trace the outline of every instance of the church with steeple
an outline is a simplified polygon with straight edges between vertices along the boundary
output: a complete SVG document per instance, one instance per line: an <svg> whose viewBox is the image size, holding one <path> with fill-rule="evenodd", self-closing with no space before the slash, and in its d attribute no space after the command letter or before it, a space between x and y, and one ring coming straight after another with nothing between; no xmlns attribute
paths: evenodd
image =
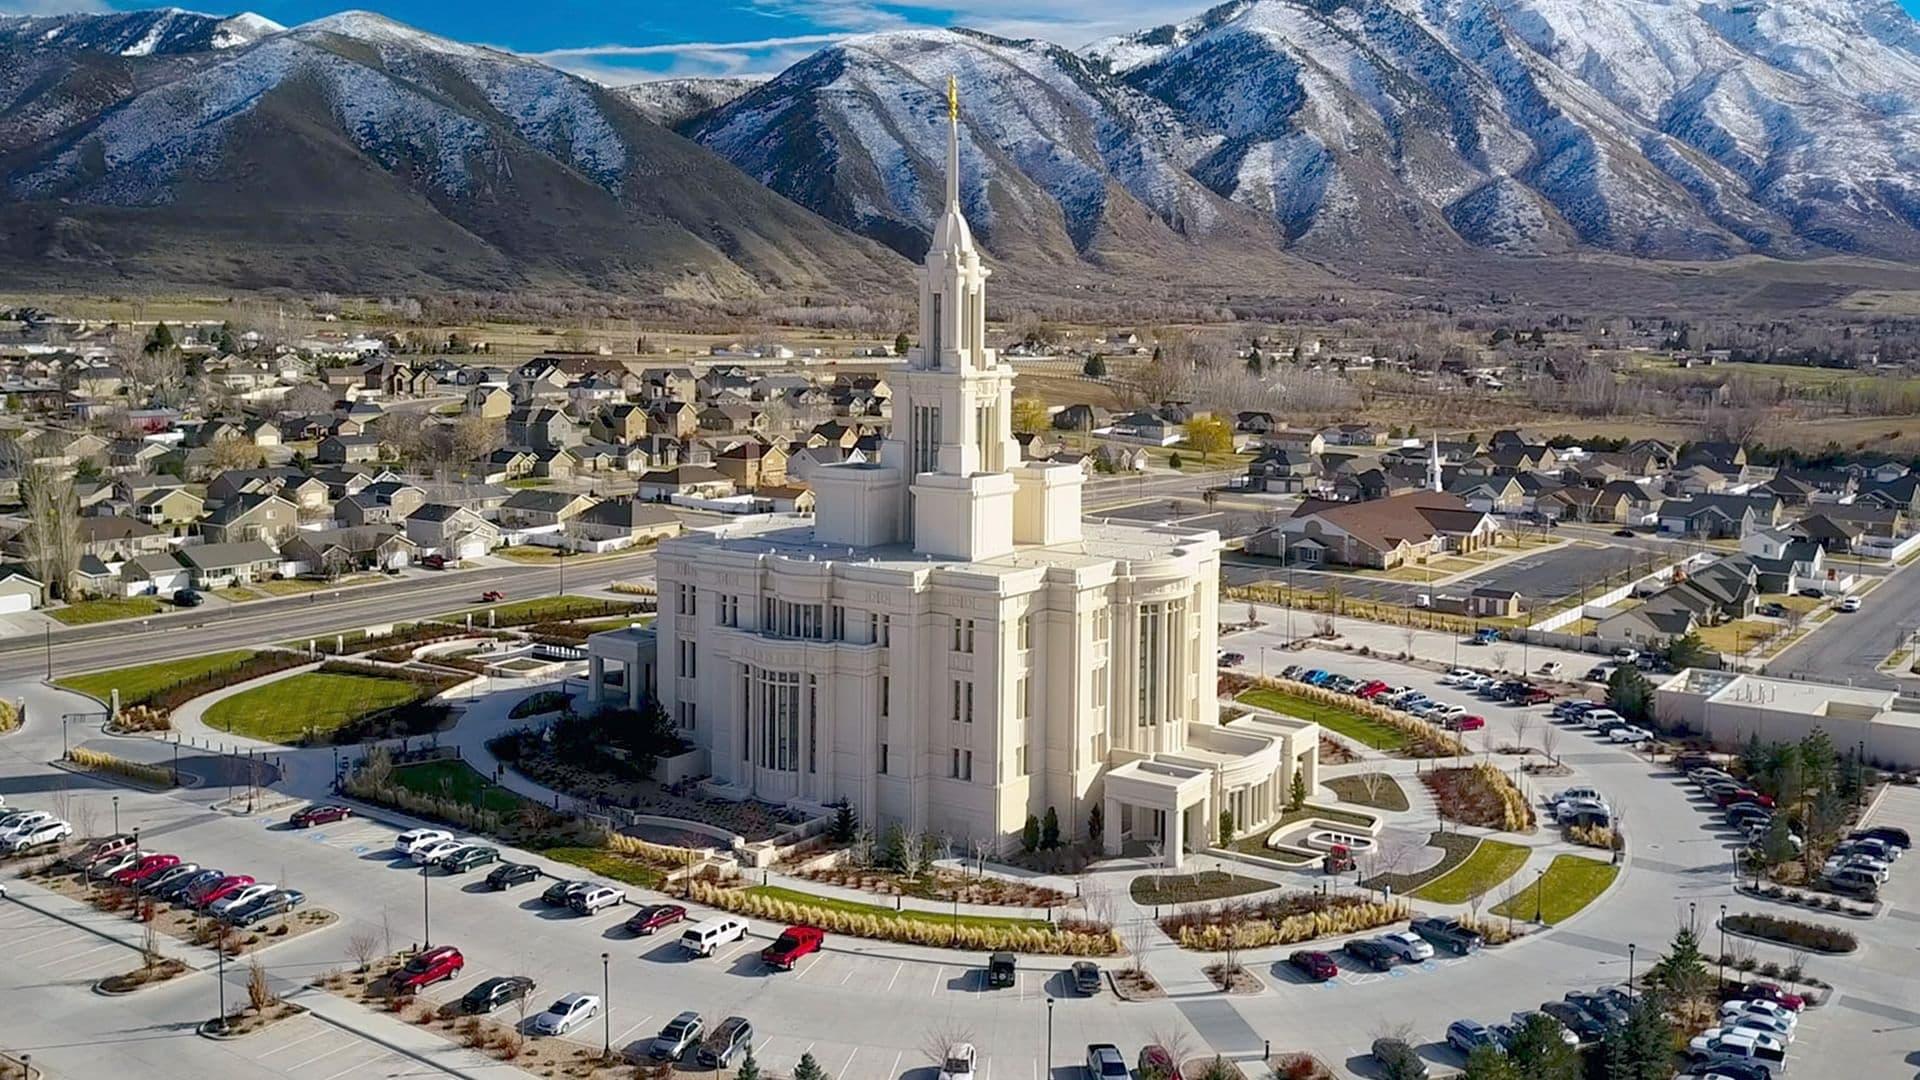
<svg viewBox="0 0 1920 1080"><path fill-rule="evenodd" d="M961 209L958 96L949 82L945 203L919 273L919 342L889 379L895 391L891 431L877 460L828 466L814 473L815 513L750 516L662 542L658 554L659 615L653 629L596 635L589 646L593 698L657 701L697 752L707 794L816 810L846 799L877 836L894 826L1000 852L1017 846L1025 820L1055 811L1064 837L1084 838L1096 827L1109 850L1152 845L1171 857L1208 844L1220 808L1248 827L1278 816L1296 769L1317 780L1317 738L1312 725L1276 718L1219 725L1215 681L1220 539L1214 531L1082 519L1083 470L1076 464L1021 462L1010 424L1014 373L987 344L987 268Z"/></svg>

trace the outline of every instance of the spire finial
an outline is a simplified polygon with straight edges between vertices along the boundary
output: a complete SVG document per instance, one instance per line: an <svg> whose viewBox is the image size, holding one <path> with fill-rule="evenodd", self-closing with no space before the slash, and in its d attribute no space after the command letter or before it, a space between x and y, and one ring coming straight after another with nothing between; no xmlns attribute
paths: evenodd
<svg viewBox="0 0 1920 1080"><path fill-rule="evenodd" d="M949 74L947 93L950 124L947 169L947 185L946 198L948 207L953 208L959 206L958 90L956 77Z"/></svg>
<svg viewBox="0 0 1920 1080"><path fill-rule="evenodd" d="M959 111L957 81L954 75L950 74L948 79L947 94L950 120L957 121Z"/></svg>

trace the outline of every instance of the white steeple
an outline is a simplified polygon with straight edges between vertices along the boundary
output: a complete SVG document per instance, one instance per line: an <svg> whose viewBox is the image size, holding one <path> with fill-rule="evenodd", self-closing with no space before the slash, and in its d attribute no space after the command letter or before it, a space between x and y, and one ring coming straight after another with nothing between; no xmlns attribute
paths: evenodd
<svg viewBox="0 0 1920 1080"><path fill-rule="evenodd" d="M1438 443L1438 438L1430 440L1430 453L1428 475L1428 484L1431 491L1436 493L1443 491L1443 474Z"/></svg>
<svg viewBox="0 0 1920 1080"><path fill-rule="evenodd" d="M949 125L946 170L946 190L944 210L932 236L930 250L957 254L974 252L974 245L970 228L962 212L960 202L960 168L957 81L950 75L947 86Z"/></svg>

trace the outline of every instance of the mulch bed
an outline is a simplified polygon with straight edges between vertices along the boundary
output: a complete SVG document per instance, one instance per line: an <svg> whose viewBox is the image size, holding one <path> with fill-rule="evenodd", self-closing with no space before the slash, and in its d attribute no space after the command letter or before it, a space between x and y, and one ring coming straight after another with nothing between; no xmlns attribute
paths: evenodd
<svg viewBox="0 0 1920 1080"><path fill-rule="evenodd" d="M1229 972L1225 965L1210 965L1205 968L1205 972L1219 990L1229 994L1251 994L1260 993L1264 988L1259 979L1243 966L1237 967Z"/></svg>
<svg viewBox="0 0 1920 1080"><path fill-rule="evenodd" d="M1109 972L1117 995L1125 1001L1139 1001L1165 998L1165 991L1145 971L1120 970Z"/></svg>
<svg viewBox="0 0 1920 1080"><path fill-rule="evenodd" d="M172 958L165 958L152 965L144 965L131 971L108 976L98 981L97 988L106 993L113 994L127 993L162 983L186 973L189 969L183 962Z"/></svg>

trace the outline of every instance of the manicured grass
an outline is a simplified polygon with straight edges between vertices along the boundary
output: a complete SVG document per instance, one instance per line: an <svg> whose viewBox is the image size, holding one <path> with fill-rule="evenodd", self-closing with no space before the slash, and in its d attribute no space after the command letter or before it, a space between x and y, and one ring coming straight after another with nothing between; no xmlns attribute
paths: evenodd
<svg viewBox="0 0 1920 1080"><path fill-rule="evenodd" d="M1556 924L1581 910L1605 891L1617 875L1619 868L1611 863L1572 855L1555 856L1542 881L1529 885L1511 900L1494 908L1492 914L1532 919L1538 909L1545 924ZM1536 901L1536 895L1544 886L1544 892Z"/></svg>
<svg viewBox="0 0 1920 1080"><path fill-rule="evenodd" d="M572 595L531 598L468 609L441 617L442 621L461 623L469 612L475 616L475 626L484 626L487 611L493 611L501 622L540 622L559 621L586 616L604 617L608 604L617 602L600 598Z"/></svg>
<svg viewBox="0 0 1920 1080"><path fill-rule="evenodd" d="M391 778L393 782L416 793L452 799L468 805L476 805L486 810L503 814L515 814L530 801L509 790L494 784L467 763L459 760L442 760L398 767L392 770Z"/></svg>
<svg viewBox="0 0 1920 1080"><path fill-rule="evenodd" d="M898 910L775 886L756 886L745 891L796 904L839 911L846 913L885 919L902 919L953 925L956 920L952 914L909 909ZM957 921L960 925L1006 929L1029 929L1048 930L1052 925L1043 920L976 916L962 914Z"/></svg>
<svg viewBox="0 0 1920 1080"><path fill-rule="evenodd" d="M271 579L255 582L252 587L259 591L275 597L297 595L321 590L330 587L329 583L323 581L293 578L295 579ZM336 585L344 584L345 581L332 583Z"/></svg>
<svg viewBox="0 0 1920 1080"><path fill-rule="evenodd" d="M637 861L600 848L574 847L558 847L543 850L540 854L557 861L580 867L596 877L603 878L642 888L658 889L665 881L663 872Z"/></svg>
<svg viewBox="0 0 1920 1080"><path fill-rule="evenodd" d="M1130 894L1135 903L1144 905L1173 904L1218 900L1276 888L1277 884L1262 879L1235 875L1217 871L1207 871L1194 874L1171 874L1135 877L1130 886Z"/></svg>
<svg viewBox="0 0 1920 1080"><path fill-rule="evenodd" d="M252 650L234 650L150 664L70 676L55 680L57 685L107 700L115 687L120 690L123 705L141 702L161 690L183 681L240 664L255 655Z"/></svg>
<svg viewBox="0 0 1920 1080"><path fill-rule="evenodd" d="M248 588L235 586L230 586L214 590L215 595L232 602L244 602L259 599L261 595Z"/></svg>
<svg viewBox="0 0 1920 1080"><path fill-rule="evenodd" d="M1457 832L1435 832L1429 836L1428 845L1442 850L1443 855L1434 865L1413 873L1382 873L1362 882L1366 887L1378 889L1391 886L1396 894L1404 895L1416 891L1424 885L1440 878L1465 861L1478 846L1479 840Z"/></svg>
<svg viewBox="0 0 1920 1080"><path fill-rule="evenodd" d="M1756 619L1741 619L1712 627L1701 628L1698 632L1701 641L1707 648L1726 653L1742 653L1771 638L1782 629L1778 624Z"/></svg>
<svg viewBox="0 0 1920 1080"><path fill-rule="evenodd" d="M311 730L318 738L375 712L421 700L429 688L409 681L362 675L313 671L274 681L217 702L206 711L204 719L211 728L287 745L297 743Z"/></svg>
<svg viewBox="0 0 1920 1080"><path fill-rule="evenodd" d="M1348 775L1324 781L1325 786L1332 791L1343 801L1391 812L1405 812L1411 807L1404 790L1394 778L1382 773ZM1367 780L1369 776L1378 778L1370 795Z"/></svg>
<svg viewBox="0 0 1920 1080"><path fill-rule="evenodd" d="M1455 904L1464 903L1474 896L1484 895L1513 876L1526 862L1529 852L1526 847L1484 838L1468 857L1450 872L1419 888L1413 895L1433 902Z"/></svg>
<svg viewBox="0 0 1920 1080"><path fill-rule="evenodd" d="M1346 709L1320 703L1275 689L1260 687L1243 692L1237 699L1246 704L1316 722L1331 731L1353 739L1373 748L1392 751L1404 748L1410 740L1406 734L1389 725Z"/></svg>
<svg viewBox="0 0 1920 1080"><path fill-rule="evenodd" d="M85 600L62 607L48 610L50 616L67 625L84 625L117 620L155 615L166 609L162 604L150 597L132 597Z"/></svg>

